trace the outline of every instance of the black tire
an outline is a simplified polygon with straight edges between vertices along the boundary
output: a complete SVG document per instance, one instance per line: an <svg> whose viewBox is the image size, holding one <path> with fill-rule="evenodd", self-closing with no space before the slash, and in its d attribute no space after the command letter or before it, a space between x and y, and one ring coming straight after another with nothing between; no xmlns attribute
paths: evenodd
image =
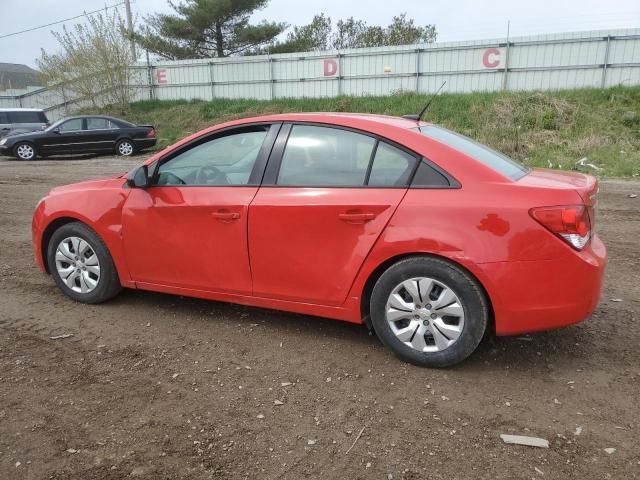
<svg viewBox="0 0 640 480"><path fill-rule="evenodd" d="M35 160L37 156L37 152L36 148L34 144L30 142L19 142L14 146L13 150L14 156L20 160L24 161L28 161ZM26 151L30 152L28 156L24 154L25 150Z"/></svg>
<svg viewBox="0 0 640 480"><path fill-rule="evenodd" d="M69 297L79 302L93 304L104 302L116 296L122 289L111 255L101 238L88 226L79 222L74 222L63 225L54 232L47 246L47 261L50 272L57 286ZM56 252L59 245L66 239L72 237L77 237L87 242L98 258L100 270L100 275L94 289L84 293L75 291L67 285L58 272L56 261Z"/></svg>
<svg viewBox="0 0 640 480"><path fill-rule="evenodd" d="M370 312L373 329L383 343L393 351L396 356L405 361L420 366L441 368L456 364L464 360L476 349L483 337L487 326L489 315L489 304L481 287L467 272L452 263L432 257L412 257L398 262L387 269L377 281L373 289L370 302ZM394 289L404 281L415 277L429 277L446 285L457 295L464 312L464 324L460 335L454 343L440 351L434 352L421 352L407 345L394 334L386 318L387 301Z"/></svg>
<svg viewBox="0 0 640 480"><path fill-rule="evenodd" d="M120 156L131 156L136 153L136 149L135 145L132 140L127 139L123 139L118 141L116 145L115 150L116 154Z"/></svg>

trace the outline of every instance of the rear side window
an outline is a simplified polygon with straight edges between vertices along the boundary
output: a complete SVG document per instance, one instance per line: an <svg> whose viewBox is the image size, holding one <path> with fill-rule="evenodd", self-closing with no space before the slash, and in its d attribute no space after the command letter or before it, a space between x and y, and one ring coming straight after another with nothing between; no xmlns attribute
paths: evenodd
<svg viewBox="0 0 640 480"><path fill-rule="evenodd" d="M369 178L368 185L373 186L406 186L417 161L414 156L400 149L380 141L377 147Z"/></svg>
<svg viewBox="0 0 640 480"><path fill-rule="evenodd" d="M101 118L95 118L89 117L91 118L87 118L87 130L94 130L109 129L118 128L117 126L107 119Z"/></svg>
<svg viewBox="0 0 640 480"><path fill-rule="evenodd" d="M302 125L294 125L290 133L282 159L277 181L277 185L294 186L348 186L359 187L364 185L368 168L375 145L376 140L366 135L336 128Z"/></svg>
<svg viewBox="0 0 640 480"><path fill-rule="evenodd" d="M467 137L439 127L430 126L416 128L426 136L449 146L473 158L489 167L495 171L511 179L516 180L524 176L529 171L525 166L510 158L494 150Z"/></svg>
<svg viewBox="0 0 640 480"><path fill-rule="evenodd" d="M45 123L45 121L41 118L45 116L41 112L33 111L16 111L12 112L9 112L9 117L12 123Z"/></svg>

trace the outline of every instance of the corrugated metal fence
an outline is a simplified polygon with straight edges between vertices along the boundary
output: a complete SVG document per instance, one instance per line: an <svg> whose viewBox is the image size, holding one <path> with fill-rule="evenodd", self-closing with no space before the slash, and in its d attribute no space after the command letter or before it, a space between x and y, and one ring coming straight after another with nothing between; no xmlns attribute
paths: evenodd
<svg viewBox="0 0 640 480"><path fill-rule="evenodd" d="M399 91L434 92L446 79L448 92L496 91L501 90L551 90L640 84L640 29L582 32L487 40L323 52L314 52L230 58L162 62L132 65L136 99L184 99L249 98L265 100L288 97L329 97L341 95L384 95ZM49 111L49 116L54 119L88 103L66 98L58 91L42 89L18 95L0 96L0 107L17 106L43 108Z"/></svg>

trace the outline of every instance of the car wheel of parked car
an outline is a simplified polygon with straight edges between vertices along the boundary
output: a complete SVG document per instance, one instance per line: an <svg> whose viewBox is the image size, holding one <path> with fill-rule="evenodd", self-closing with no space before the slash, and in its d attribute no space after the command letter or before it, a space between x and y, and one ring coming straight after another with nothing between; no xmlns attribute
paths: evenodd
<svg viewBox="0 0 640 480"><path fill-rule="evenodd" d="M50 239L47 249L47 259L49 270L60 289L68 296L77 301L85 303L101 303L115 296L122 288L110 253L100 238L94 231L80 221L64 225L56 230Z"/></svg>
<svg viewBox="0 0 640 480"><path fill-rule="evenodd" d="M133 144L130 140L122 140L117 143L116 147L116 151L118 155L125 156L131 156L134 152L135 154L135 148Z"/></svg>
<svg viewBox="0 0 640 480"><path fill-rule="evenodd" d="M14 150L14 154L18 159L27 161L28 160L32 160L36 158L37 153L34 145L30 143L26 142L22 142L15 145Z"/></svg>
<svg viewBox="0 0 640 480"><path fill-rule="evenodd" d="M385 271L375 284L370 301L370 313L373 327L380 340L401 359L420 366L445 367L461 362L477 348L484 334L488 321L489 309L487 300L480 286L467 272L447 261L429 257L413 257L398 262Z"/></svg>

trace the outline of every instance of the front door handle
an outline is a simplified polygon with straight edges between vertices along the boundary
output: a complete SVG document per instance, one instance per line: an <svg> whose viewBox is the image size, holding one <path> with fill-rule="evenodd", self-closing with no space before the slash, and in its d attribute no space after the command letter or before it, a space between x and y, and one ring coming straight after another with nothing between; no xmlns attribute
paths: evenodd
<svg viewBox="0 0 640 480"><path fill-rule="evenodd" d="M370 221L376 218L377 214L369 212L353 211L355 212L347 212L339 214L339 219L347 223L358 224L362 224Z"/></svg>
<svg viewBox="0 0 640 480"><path fill-rule="evenodd" d="M218 211L217 211L212 214L215 219L222 221L230 222L231 221L238 220L240 217L240 213L236 212L231 212L227 210L220 210Z"/></svg>

